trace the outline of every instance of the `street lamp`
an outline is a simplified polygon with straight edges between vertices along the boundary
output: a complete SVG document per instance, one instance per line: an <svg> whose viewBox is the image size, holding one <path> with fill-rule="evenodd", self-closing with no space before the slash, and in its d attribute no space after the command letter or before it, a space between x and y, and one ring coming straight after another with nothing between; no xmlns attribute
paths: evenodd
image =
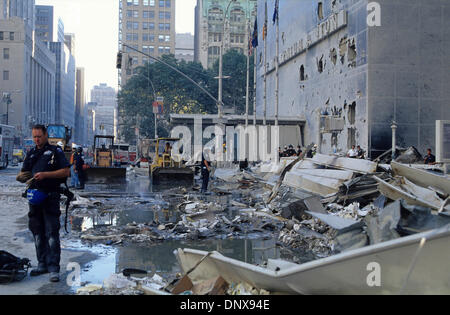
<svg viewBox="0 0 450 315"><path fill-rule="evenodd" d="M9 121L9 106L12 102L11 97L11 93L18 93L23 92L20 90L14 90L16 91L8 92L3 92L3 96L2 99L6 104L6 125L8 125Z"/></svg>
<svg viewBox="0 0 450 315"><path fill-rule="evenodd" d="M151 85L153 91L154 101L155 103L157 99L156 92L156 91L154 87L153 83L150 78L145 76L141 74L140 76L148 80L148 81ZM155 139L159 138L158 137L157 132L157 115L158 114L154 113L155 125Z"/></svg>
<svg viewBox="0 0 450 315"><path fill-rule="evenodd" d="M222 118L223 110L222 106L223 106L222 98L223 84L222 79L223 81L223 51L224 47L225 25L228 11L231 4L231 3L237 1L235 0L230 0L228 4L227 8L224 14L223 24L222 31L221 43L219 55L219 81L218 102L218 114L219 118Z"/></svg>

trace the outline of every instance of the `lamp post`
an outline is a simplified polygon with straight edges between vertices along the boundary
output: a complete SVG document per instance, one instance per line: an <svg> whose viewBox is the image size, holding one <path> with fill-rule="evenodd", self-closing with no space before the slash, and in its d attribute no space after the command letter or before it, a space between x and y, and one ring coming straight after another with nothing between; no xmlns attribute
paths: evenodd
<svg viewBox="0 0 450 315"><path fill-rule="evenodd" d="M153 91L154 101L155 103L157 100L156 91L154 87L153 83L150 79L149 77L146 77L142 75L140 76L142 77L148 80L148 81L151 85ZM159 138L158 137L157 132L157 113L154 113L155 135L155 139Z"/></svg>
<svg viewBox="0 0 450 315"><path fill-rule="evenodd" d="M6 125L10 124L9 123L9 105L12 103L11 96L12 93L18 93L23 92L20 90L14 90L16 91L8 92L3 92L3 96L2 99L6 104Z"/></svg>
<svg viewBox="0 0 450 315"><path fill-rule="evenodd" d="M223 112L223 107L222 109L223 104L222 100L223 88L223 51L224 47L225 25L228 11L231 4L231 3L237 1L235 0L230 0L228 4L227 8L224 14L223 24L222 31L221 43L219 55L219 78L218 76L219 81L218 102L218 114L219 118L222 118Z"/></svg>
<svg viewBox="0 0 450 315"><path fill-rule="evenodd" d="M394 160L396 156L396 137L397 123L394 121L393 121L391 126L392 132L392 160Z"/></svg>

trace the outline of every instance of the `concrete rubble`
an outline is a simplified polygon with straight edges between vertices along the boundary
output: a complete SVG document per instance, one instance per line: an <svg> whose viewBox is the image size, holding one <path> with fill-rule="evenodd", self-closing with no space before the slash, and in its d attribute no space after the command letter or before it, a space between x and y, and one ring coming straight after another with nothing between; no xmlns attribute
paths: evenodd
<svg viewBox="0 0 450 315"><path fill-rule="evenodd" d="M319 154L312 158L283 159L281 164L258 164L245 171L237 169L216 169L210 187L211 195L205 196L184 190L171 191L177 198L176 208L180 216L173 222L163 222L156 219L146 223L129 223L123 226L109 226L78 232L82 240L113 245L132 243L150 244L167 240L184 240L246 238L254 232L277 238L279 247L301 258L293 262L307 262L381 243L417 233L439 228L450 224L450 210L447 187L449 178L439 175L439 188L425 187L427 182L401 176L390 168L371 161ZM192 279L180 277L171 285L172 291L160 289L169 284L153 279L139 280L126 278L122 275L115 275L105 281L102 287L88 287L80 290L79 294L91 294L98 291L118 290L124 294L150 294L142 288L151 287L154 294L270 294L266 291L256 288L246 283L227 283L221 278L207 279L200 283L194 283ZM103 202L77 196L71 215L77 216L109 211ZM406 151L406 156L415 156L414 150Z"/></svg>

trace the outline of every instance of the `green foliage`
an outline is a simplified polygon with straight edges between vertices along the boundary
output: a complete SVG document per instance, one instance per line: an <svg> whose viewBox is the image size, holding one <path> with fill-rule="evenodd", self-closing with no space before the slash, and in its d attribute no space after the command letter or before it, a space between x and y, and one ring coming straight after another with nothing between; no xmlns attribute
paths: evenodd
<svg viewBox="0 0 450 315"><path fill-rule="evenodd" d="M121 123L121 134L127 142L134 143L136 139L135 132L135 127L139 125L141 137L153 138L154 134L154 117L152 104L157 96L164 96L164 113L158 121L158 136L168 136L170 128L168 121L170 114L217 114L217 103L191 82L165 65L158 62L153 62L137 68L137 74L131 77L123 87L118 96L119 112ZM234 50L230 50L223 56L223 73L232 77L229 79L225 79L223 85L223 100L226 105L236 107L237 113L245 113L246 67L246 56L240 54ZM200 63L193 62L177 61L174 55L162 55L162 60L181 71L208 91L217 99L218 91L218 82L215 78L218 74L218 60L212 69L204 69ZM253 92L253 65L251 65L251 76L250 91Z"/></svg>
<svg viewBox="0 0 450 315"><path fill-rule="evenodd" d="M228 79L223 79L223 102L226 106L235 108L236 114L244 114L246 101L245 98L246 94L247 70L247 57L236 50L230 50L223 55L223 75L231 77ZM252 56L250 59L250 77L249 100L249 112L252 112L253 104L253 79L254 75L253 58ZM219 73L219 59L213 64L213 73ZM218 83L216 79L212 87L214 90L218 90Z"/></svg>

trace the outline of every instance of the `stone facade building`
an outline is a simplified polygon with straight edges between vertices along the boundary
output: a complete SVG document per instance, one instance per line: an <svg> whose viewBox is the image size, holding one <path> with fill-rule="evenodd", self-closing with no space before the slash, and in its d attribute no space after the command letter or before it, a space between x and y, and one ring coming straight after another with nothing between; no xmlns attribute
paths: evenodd
<svg viewBox="0 0 450 315"><path fill-rule="evenodd" d="M0 19L0 94L7 93L11 99L11 103L8 108L1 101L1 113L5 114L7 109L8 124L16 126L19 138L31 136L31 125L38 123L47 123L54 117L55 99L55 57L42 42L38 39L29 24L21 17L11 17L7 19Z"/></svg>
<svg viewBox="0 0 450 315"><path fill-rule="evenodd" d="M138 50L155 57L159 57L165 54L175 54L175 0L119 0L119 50L125 52L123 56L122 69L119 76L119 85L124 85L129 78L134 74L137 67L152 61L149 57L132 50L126 47L122 48L122 44L126 44Z"/></svg>
<svg viewBox="0 0 450 315"><path fill-rule="evenodd" d="M380 0L375 2L368 0L333 0L309 1L281 0L279 11L279 61L279 116L294 117L305 122L303 145L317 143L322 153L345 152L354 144L362 146L372 158L391 148L391 125L394 120L397 124L397 146L414 146L424 153L427 147L435 147L435 120L440 119L450 119L450 60L448 52L450 48L450 2L446 0ZM267 59L264 55L264 44L262 33L265 17L265 0L258 0L258 29L259 44L257 52L257 114L262 116L266 105L267 117L275 116L276 61L276 28L272 22L275 0L268 0ZM268 65L265 74L264 59Z"/></svg>
<svg viewBox="0 0 450 315"><path fill-rule="evenodd" d="M215 61L219 59L221 42L223 36L224 53L230 49L235 49L243 54L247 54L248 41L256 12L256 0L239 0L235 1L229 0L198 0L195 12L195 55L194 60L202 63L204 68L211 68Z"/></svg>

